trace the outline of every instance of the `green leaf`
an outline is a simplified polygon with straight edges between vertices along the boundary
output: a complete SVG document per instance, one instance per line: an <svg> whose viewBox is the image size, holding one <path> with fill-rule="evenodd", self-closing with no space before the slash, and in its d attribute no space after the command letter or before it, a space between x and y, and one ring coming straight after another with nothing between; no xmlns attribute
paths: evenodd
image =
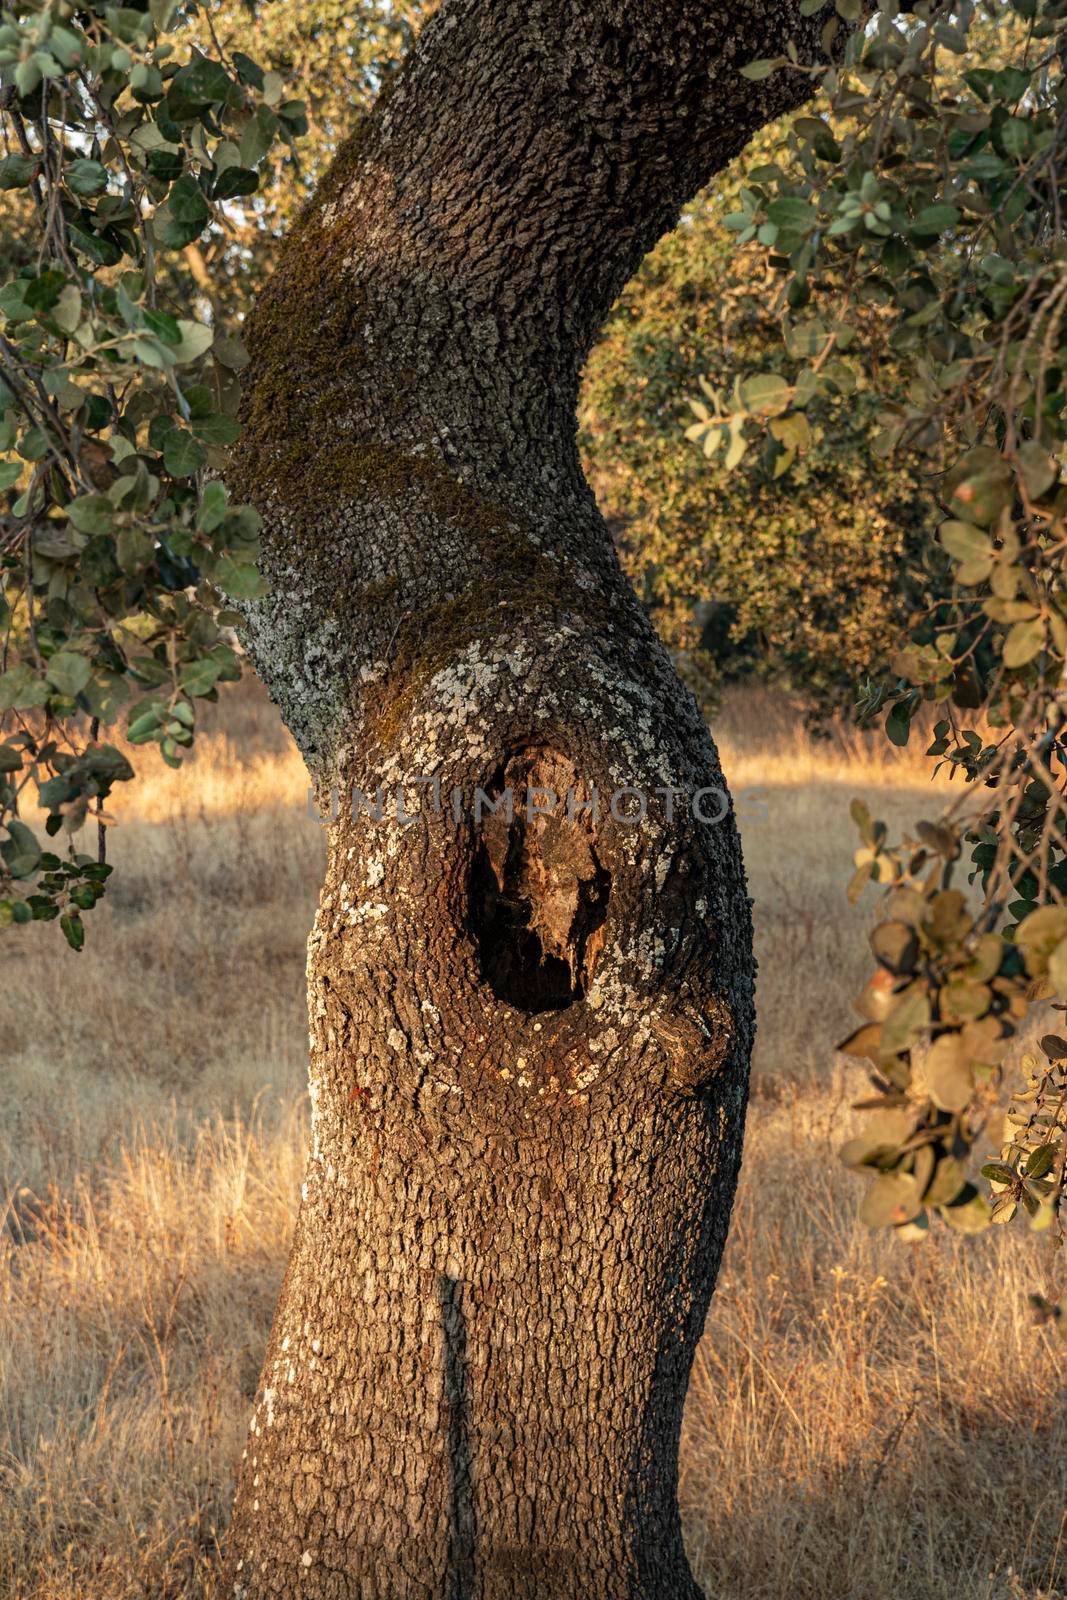
<svg viewBox="0 0 1067 1600"><path fill-rule="evenodd" d="M217 585L225 594L237 599L252 599L259 598L267 592L267 587L258 570L255 566L245 563L238 563L228 556L224 556L219 561L213 578Z"/></svg>
<svg viewBox="0 0 1067 1600"><path fill-rule="evenodd" d="M86 158L80 158L68 163L64 169L64 179L68 187L78 196L90 196L101 193L107 187L108 179L107 170L101 162Z"/></svg>
<svg viewBox="0 0 1067 1600"><path fill-rule="evenodd" d="M15 69L14 77L16 90L21 97L28 97L39 87L42 79L42 73L40 67L35 58L20 60Z"/></svg>
<svg viewBox="0 0 1067 1600"><path fill-rule="evenodd" d="M25 303L36 311L49 311L56 305L67 280L64 273L55 269L49 269L28 280L23 280L23 296Z"/></svg>
<svg viewBox="0 0 1067 1600"><path fill-rule="evenodd" d="M224 485L217 481L212 481L205 485L201 495L200 508L197 519L197 526L202 532L209 533L219 526L226 516L228 509L228 494Z"/></svg>
<svg viewBox="0 0 1067 1600"><path fill-rule="evenodd" d="M246 346L240 339L234 336L217 335L214 340L212 352L219 364L231 371L242 371L249 363L250 357Z"/></svg>
<svg viewBox="0 0 1067 1600"><path fill-rule="evenodd" d="M172 349L154 336L142 335L133 341L133 350L139 361L150 367L165 370L175 364L175 358Z"/></svg>
<svg viewBox="0 0 1067 1600"><path fill-rule="evenodd" d="M956 207L946 204L935 204L921 209L911 223L911 233L921 236L936 236L957 225L960 219L960 214Z"/></svg>
<svg viewBox="0 0 1067 1600"><path fill-rule="evenodd" d="M1058 478L1057 464L1045 449L1035 441L1028 441L1019 448L1018 457L1023 479L1027 493L1032 500L1038 500L1055 484Z"/></svg>
<svg viewBox="0 0 1067 1600"><path fill-rule="evenodd" d="M988 556L992 560L993 548L990 538L986 532L972 524L956 520L950 520L942 523L938 530L939 541L948 553L959 561L968 562Z"/></svg>
<svg viewBox="0 0 1067 1600"><path fill-rule="evenodd" d="M921 1077L933 1101L941 1110L956 1113L965 1109L974 1094L974 1085L969 1060L960 1035L956 1033L947 1033L935 1040L921 1062Z"/></svg>
<svg viewBox="0 0 1067 1600"><path fill-rule="evenodd" d="M38 168L37 159L16 153L7 156L0 160L0 190L8 190L28 186Z"/></svg>
<svg viewBox="0 0 1067 1600"><path fill-rule="evenodd" d="M822 353L828 341L829 331L826 325L820 320L816 319L786 327L784 335L787 350L790 356L800 360L809 359Z"/></svg>
<svg viewBox="0 0 1067 1600"><path fill-rule="evenodd" d="M26 461L38 461L42 459L48 454L50 442L47 434L40 427L32 427L20 436L17 446L18 454Z"/></svg>
<svg viewBox="0 0 1067 1600"><path fill-rule="evenodd" d="M737 467L748 449L748 443L743 430L743 424L734 422L729 429L729 442L726 454L724 458L724 466L727 471L732 471Z"/></svg>
<svg viewBox="0 0 1067 1600"><path fill-rule="evenodd" d="M740 69L741 76L751 81L762 81L768 78L782 66L786 64L785 58L780 57L772 59L768 58L754 60Z"/></svg>
<svg viewBox="0 0 1067 1600"><path fill-rule="evenodd" d="M803 231L813 226L817 219L817 212L814 206L801 198L788 196L774 200L767 208L768 219L778 227L788 231Z"/></svg>
<svg viewBox="0 0 1067 1600"><path fill-rule="evenodd" d="M240 144L240 161L245 168L255 168L270 149L278 133L278 119L267 105L260 105L242 133Z"/></svg>
<svg viewBox="0 0 1067 1600"><path fill-rule="evenodd" d="M962 55L966 53L968 46L967 35L963 30L943 21L936 26L935 33L938 43L951 52L958 55Z"/></svg>
<svg viewBox="0 0 1067 1600"><path fill-rule="evenodd" d="M45 668L47 680L61 693L73 698L85 687L91 674L91 664L86 656L79 652L64 649L59 651L50 658Z"/></svg>
<svg viewBox="0 0 1067 1600"><path fill-rule="evenodd" d="M60 918L60 926L70 947L76 951L81 951L84 945L85 939L84 925L80 916L76 913L67 913Z"/></svg>
<svg viewBox="0 0 1067 1600"><path fill-rule="evenodd" d="M0 310L8 320L15 323L32 319L35 314L33 308L26 303L24 296L24 280L6 283L0 291Z"/></svg>
<svg viewBox="0 0 1067 1600"><path fill-rule="evenodd" d="M940 1208L940 1214L946 1223L957 1232L971 1234L982 1232L990 1225L990 1209L984 1198L969 1183L964 1186L955 1202Z"/></svg>
<svg viewBox="0 0 1067 1600"><path fill-rule="evenodd" d="M1010 1167L1001 1162L989 1162L982 1165L979 1173L989 1181L1006 1185L1012 1184L1015 1180L1015 1174Z"/></svg>
<svg viewBox="0 0 1067 1600"><path fill-rule="evenodd" d="M210 415L193 421L192 429L196 436L208 445L227 446L235 442L241 433L240 424L235 417L219 413Z"/></svg>
<svg viewBox="0 0 1067 1600"><path fill-rule="evenodd" d="M956 520L951 520L942 524L938 531L939 541L946 550L958 563L955 574L956 580L965 586L980 583L989 577L994 567L995 555L993 544L987 534L973 524Z"/></svg>
<svg viewBox="0 0 1067 1600"><path fill-rule="evenodd" d="M181 326L178 319L168 313L146 308L143 313L144 325L158 336L164 344L178 346L182 344L183 336ZM186 324L195 328L198 324Z"/></svg>
<svg viewBox="0 0 1067 1600"><path fill-rule="evenodd" d="M901 1172L883 1173L872 1182L860 1207L860 1218L870 1229L902 1224L914 1218L920 1210L921 1201L917 1182L913 1174Z"/></svg>
<svg viewBox="0 0 1067 1600"><path fill-rule="evenodd" d="M886 718L885 731L891 743L902 748L908 744L910 735L911 721L909 705L907 701L899 701L894 703Z"/></svg>
<svg viewBox="0 0 1067 1600"><path fill-rule="evenodd" d="M116 558L121 571L128 573L140 571L152 561L155 553L155 540L137 525L130 525L120 530L116 540Z"/></svg>
<svg viewBox="0 0 1067 1600"><path fill-rule="evenodd" d="M290 100L277 105L277 113L279 120L284 126L285 136L290 140L305 136L310 129L304 102L299 100Z"/></svg>
<svg viewBox="0 0 1067 1600"><path fill-rule="evenodd" d="M151 175L162 182L169 182L177 178L182 172L184 165L184 152L180 149L174 149L167 145L162 145L146 151L146 164Z"/></svg>
<svg viewBox="0 0 1067 1600"><path fill-rule="evenodd" d="M107 534L112 529L115 512L115 508L107 496L100 494L92 494L78 497L70 502L66 509L69 520L79 531L89 535Z"/></svg>
<svg viewBox="0 0 1067 1600"><path fill-rule="evenodd" d="M189 174L185 174L174 183L167 200L167 207L171 214L178 222L199 223L205 221L209 215L209 205L197 181Z"/></svg>
<svg viewBox="0 0 1067 1600"><path fill-rule="evenodd" d="M6 825L8 837L0 846L0 853L11 875L16 878L26 878L36 871L41 857L41 852L35 835L25 824L16 819L9 819Z"/></svg>
<svg viewBox="0 0 1067 1600"><path fill-rule="evenodd" d="M197 359L210 348L215 336L213 330L199 323L179 318L177 324L180 335L180 341L174 345L170 353L177 364L182 365L188 364Z"/></svg>
<svg viewBox="0 0 1067 1600"><path fill-rule="evenodd" d="M191 696L203 696L209 694L218 680L221 669L220 664L210 657L206 657L183 666L180 676L181 687Z"/></svg>
<svg viewBox="0 0 1067 1600"><path fill-rule="evenodd" d="M916 986L904 994L882 1026L881 1046L886 1053L895 1054L907 1048L913 1047L930 1022L930 1003L928 995L921 987Z"/></svg>
<svg viewBox="0 0 1067 1600"><path fill-rule="evenodd" d="M1039 617L1031 620L1018 622L1010 629L1004 641L1003 656L1004 665L1011 669L1019 668L1033 659L1042 650L1045 640L1045 624L1043 618Z"/></svg>
<svg viewBox="0 0 1067 1600"><path fill-rule="evenodd" d="M81 322L83 306L81 294L74 284L68 284L63 289L52 311L52 319L63 332L70 334L76 330Z"/></svg>
<svg viewBox="0 0 1067 1600"><path fill-rule="evenodd" d="M133 330L140 330L144 323L144 312L138 303L142 290L140 274L127 273L117 284L115 292L117 308L127 328ZM127 279L130 285L127 289Z"/></svg>
<svg viewBox="0 0 1067 1600"><path fill-rule="evenodd" d="M190 64L180 70L171 81L172 87L181 97L192 104L222 104L238 93L229 75L221 64L198 55Z"/></svg>
<svg viewBox="0 0 1067 1600"><path fill-rule="evenodd" d="M114 266L122 259L122 248L112 240L79 223L71 222L68 228L69 237L79 250L96 266Z"/></svg>
<svg viewBox="0 0 1067 1600"><path fill-rule="evenodd" d="M48 685L24 662L0 675L0 712L29 709L44 704L48 698Z"/></svg>
<svg viewBox="0 0 1067 1600"><path fill-rule="evenodd" d="M192 475L203 467L206 461L206 455L204 449L192 435L183 429L175 428L167 435L163 450L164 463L168 471L175 477L184 477Z"/></svg>
<svg viewBox="0 0 1067 1600"><path fill-rule="evenodd" d="M65 68L71 68L84 59L86 44L84 36L59 25L53 25L49 34L49 49Z"/></svg>
<svg viewBox="0 0 1067 1600"><path fill-rule="evenodd" d="M164 81L158 68L148 63L139 62L134 65L130 75L130 91L134 98L143 103L150 103L161 99L165 91Z"/></svg>
<svg viewBox="0 0 1067 1600"><path fill-rule="evenodd" d="M1027 1160L1025 1170L1027 1176L1032 1178L1039 1179L1044 1177L1051 1171L1058 1154L1058 1146L1054 1144L1044 1144L1031 1152Z"/></svg>
<svg viewBox="0 0 1067 1600"><path fill-rule="evenodd" d="M264 88L265 79L263 71L253 59L240 50L235 50L232 55L233 64L241 81L261 92Z"/></svg>
<svg viewBox="0 0 1067 1600"><path fill-rule="evenodd" d="M991 446L972 449L955 464L945 480L951 499L951 508L958 516L971 523L988 526L1011 504L1013 493L1013 476L1009 464Z"/></svg>
<svg viewBox="0 0 1067 1600"><path fill-rule="evenodd" d="M111 673L98 669L81 695L91 715L99 719L102 724L109 725L115 721L129 697L130 689L124 677L117 673Z"/></svg>
<svg viewBox="0 0 1067 1600"><path fill-rule="evenodd" d="M786 415L781 415L772 420L769 426L771 435L786 448L794 452L806 450L810 445L812 436L810 426L805 415L799 412L793 412Z"/></svg>
<svg viewBox="0 0 1067 1600"><path fill-rule="evenodd" d="M256 191L259 186L259 176L255 171L235 164L224 169L216 179L212 189L212 197L218 201L247 195Z"/></svg>
<svg viewBox="0 0 1067 1600"><path fill-rule="evenodd" d="M1029 152L1032 140L1032 133L1029 119L1024 117L1013 117L1002 124L996 132L996 136L1001 147L1009 157L1025 158Z"/></svg>
<svg viewBox="0 0 1067 1600"><path fill-rule="evenodd" d="M1008 104L1014 104L1026 93L1032 80L1032 73L1018 67L1010 66L992 73L992 87L996 98Z"/></svg>
<svg viewBox="0 0 1067 1600"><path fill-rule="evenodd" d="M167 248L179 249L194 241L203 230L210 216L210 207L196 180L189 174L184 174L176 180L164 205L157 210L154 221L154 228L157 236Z"/></svg>
<svg viewBox="0 0 1067 1600"><path fill-rule="evenodd" d="M129 721L126 735L129 742L135 744L145 743L154 738L161 725L162 708L156 703L152 703Z"/></svg>
<svg viewBox="0 0 1067 1600"><path fill-rule="evenodd" d="M742 400L748 409L758 415L772 415L784 410L790 402L792 395L791 385L778 375L768 373L756 375L742 383L741 390Z"/></svg>

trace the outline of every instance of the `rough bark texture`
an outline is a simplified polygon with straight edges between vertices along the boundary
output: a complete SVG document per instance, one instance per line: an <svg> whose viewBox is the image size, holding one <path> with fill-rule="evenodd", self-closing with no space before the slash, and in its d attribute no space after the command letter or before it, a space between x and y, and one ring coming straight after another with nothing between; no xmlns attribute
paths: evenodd
<svg viewBox="0 0 1067 1600"><path fill-rule="evenodd" d="M688 1374L724 1240L740 1152L752 1027L750 915L733 817L703 824L681 796L722 784L713 743L624 579L577 460L574 414L581 363L616 293L683 202L800 88L742 81L738 66L814 35L789 4L720 9L688 0L447 0L387 99L343 151L296 231L252 326L252 399L238 477L266 514L270 597L250 610L248 644L322 788L382 797L382 820L342 802L309 956L314 1147L240 1480L224 1592L236 1600L294 1594L350 1600L693 1599L676 1502L677 1445Z"/></svg>

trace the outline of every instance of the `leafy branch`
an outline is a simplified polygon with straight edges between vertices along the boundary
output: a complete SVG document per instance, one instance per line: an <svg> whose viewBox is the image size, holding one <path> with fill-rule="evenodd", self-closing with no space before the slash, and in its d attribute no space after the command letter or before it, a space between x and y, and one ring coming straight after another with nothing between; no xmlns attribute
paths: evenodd
<svg viewBox="0 0 1067 1600"><path fill-rule="evenodd" d="M843 1150L847 1164L871 1176L862 1216L916 1239L934 1214L965 1233L1021 1215L1061 1237L1067 1145L1067 1042L1051 1032L1042 1038L1043 1061L1027 1055L997 1156L971 1177L972 1152L991 1127L1009 1046L1038 1002L1067 1003L1067 486L1067 247L1063 203L1067 169L1067 89L1062 58L1064 0L984 0L983 5L881 2L834 62L801 69L793 52L743 69L755 79L780 71L811 71L817 99L793 122L785 150L752 172L726 225L746 249L763 251L776 280L775 316L790 369L737 376L730 397L704 383L687 436L730 471L758 443L767 475L784 478L809 445L809 413L826 400L880 387L881 363L888 359L905 392L884 395L878 449L884 460L906 450L923 463L938 526L923 555L928 598L917 608L889 671L862 689L860 719L883 717L890 740L904 745L923 706L940 708L930 755L965 783L944 813L895 845L859 801L852 808L861 836L851 896L873 881L886 895L870 944L877 966L857 1005L864 1022L841 1047L871 1065L867 1128ZM859 15L856 0L839 0L823 43ZM956 884L966 855L970 889ZM823 9L822 0L804 0L807 15Z"/></svg>
<svg viewBox="0 0 1067 1600"><path fill-rule="evenodd" d="M307 124L301 102L286 98L284 79L238 50L224 52L207 17L211 54L197 48L190 29L201 8L166 0L124 8L49 0L0 10L0 191L23 230L25 264L0 290L0 925L57 918L75 950L85 941L82 915L103 895L109 864L78 849L77 835L90 815L107 826L105 803L114 785L134 776L130 762L99 730L123 724L129 744L156 743L165 761L177 766L195 738L196 706L241 671L232 639L236 604L260 594L258 516L251 506L232 505L220 479L239 431L240 372L248 357L233 329L181 315L196 299L195 248L202 237L225 239L278 161L288 163ZM43 812L43 840L29 819Z"/></svg>

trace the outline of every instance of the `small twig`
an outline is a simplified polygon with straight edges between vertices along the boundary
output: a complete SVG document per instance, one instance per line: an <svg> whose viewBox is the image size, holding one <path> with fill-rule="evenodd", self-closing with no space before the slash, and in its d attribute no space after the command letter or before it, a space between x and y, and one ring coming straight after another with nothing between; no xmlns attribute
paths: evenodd
<svg viewBox="0 0 1067 1600"><path fill-rule="evenodd" d="M99 864L106 864L106 828L104 824L99 818L103 810L103 796L98 794L96 798L95 809L98 818L97 825L97 858ZM91 724L91 739L94 744L99 740L100 721L98 717L93 717Z"/></svg>

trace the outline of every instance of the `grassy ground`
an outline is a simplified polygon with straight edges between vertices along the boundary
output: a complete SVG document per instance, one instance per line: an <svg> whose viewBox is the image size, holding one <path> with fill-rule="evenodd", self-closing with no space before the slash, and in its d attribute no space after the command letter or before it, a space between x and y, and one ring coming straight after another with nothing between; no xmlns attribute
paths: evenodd
<svg viewBox="0 0 1067 1600"><path fill-rule="evenodd" d="M303 961L324 844L305 810L305 777L269 706L243 689L224 704L199 757L178 775L152 764L111 831L116 887L90 919L87 951L74 958L49 928L5 936L2 993L3 1088L0 1101L0 1370L0 1595L18 1600L210 1597L248 1411L289 1238L305 1142ZM861 788L890 822L932 813L921 769L853 736L814 746L776 701L749 696L726 706L719 730L727 773L740 799L760 947L760 1032L745 1164L727 1257L691 1389L682 1454L682 1499L692 1564L714 1600L1030 1600L1066 1594L1064 1353L1026 1314L1026 1291L1047 1285L1048 1249L1014 1233L901 1247L856 1225L857 1184L835 1160L862 1078L834 1057L864 965L846 937L870 912L846 907L842 890L852 843L847 800Z"/></svg>

